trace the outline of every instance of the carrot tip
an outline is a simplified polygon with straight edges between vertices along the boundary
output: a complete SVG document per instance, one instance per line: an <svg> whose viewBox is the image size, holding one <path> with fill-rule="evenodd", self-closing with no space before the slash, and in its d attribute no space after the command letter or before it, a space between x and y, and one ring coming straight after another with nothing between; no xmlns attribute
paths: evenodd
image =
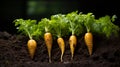
<svg viewBox="0 0 120 67"><path fill-rule="evenodd" d="M63 55L61 55L61 62L63 62L63 57L62 59Z"/></svg>
<svg viewBox="0 0 120 67"><path fill-rule="evenodd" d="M50 64L52 62L50 58L49 61Z"/></svg>
<svg viewBox="0 0 120 67"><path fill-rule="evenodd" d="M91 57L92 53L92 52L90 52L89 54Z"/></svg>

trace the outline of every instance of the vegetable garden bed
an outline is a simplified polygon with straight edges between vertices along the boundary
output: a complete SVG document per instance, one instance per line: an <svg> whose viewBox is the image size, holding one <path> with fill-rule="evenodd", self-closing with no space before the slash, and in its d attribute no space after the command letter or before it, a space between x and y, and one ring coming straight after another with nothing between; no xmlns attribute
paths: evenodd
<svg viewBox="0 0 120 67"><path fill-rule="evenodd" d="M100 36L96 36L94 37L95 39L93 55L89 56L89 55L87 51L86 47L83 41L83 38L81 41L79 37L78 40L78 42L76 52L75 50L74 60L72 61L70 60L71 56L68 42L68 38L65 38L66 48L65 53L63 57L64 62L61 63L60 60L60 51L56 42L57 41L53 41L55 42L52 50L52 63L49 63L48 60L48 56L46 46L44 43L44 41L42 39L37 41L38 43L37 51L36 52L35 57L32 61L31 58L29 56L26 43L28 39L28 37L21 35L15 35L17 34L12 35L6 32L0 32L0 63L0 67L57 67L80 67L78 66L85 67L118 67L120 66L120 37L114 38L116 37L111 37L109 40L105 38Z"/></svg>

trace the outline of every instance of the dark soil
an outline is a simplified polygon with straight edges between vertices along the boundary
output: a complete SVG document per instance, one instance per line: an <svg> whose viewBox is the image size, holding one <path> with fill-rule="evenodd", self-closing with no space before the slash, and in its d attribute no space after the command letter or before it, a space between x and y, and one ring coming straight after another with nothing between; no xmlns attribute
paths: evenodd
<svg viewBox="0 0 120 67"><path fill-rule="evenodd" d="M65 40L66 45L66 49L63 58L64 62L60 62L60 50L55 40L54 42L52 52L52 63L49 63L48 60L48 56L46 47L44 42L43 39L41 39L37 40L37 48L34 59L30 59L30 56L29 56L26 43L27 43L28 37L22 35L10 34L6 32L0 32L0 67L120 67L120 37L112 37L109 39L105 38L102 36L94 36L94 45L93 52L92 56L89 56L87 49L86 45L85 47L84 39L81 39L81 37L78 37L78 43L75 52L74 56L74 60L71 61L71 56L68 42L68 38L64 38Z"/></svg>

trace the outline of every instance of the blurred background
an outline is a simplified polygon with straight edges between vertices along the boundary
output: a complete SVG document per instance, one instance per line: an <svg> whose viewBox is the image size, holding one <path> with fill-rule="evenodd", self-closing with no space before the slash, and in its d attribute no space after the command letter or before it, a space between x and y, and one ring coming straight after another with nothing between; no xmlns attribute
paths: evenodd
<svg viewBox="0 0 120 67"><path fill-rule="evenodd" d="M111 16L115 14L117 17L116 22L115 20L115 24L120 26L120 13L119 2L115 0L3 0L5 1L1 1L0 8L0 31L6 31L12 34L15 34L16 32L16 28L14 27L13 20L21 18L26 19L35 19L39 21L41 20L41 18L47 17L45 18L50 18L51 15L59 13L66 14L71 12L74 11L79 10L77 11L85 13L92 12L97 18L102 16L109 15Z"/></svg>

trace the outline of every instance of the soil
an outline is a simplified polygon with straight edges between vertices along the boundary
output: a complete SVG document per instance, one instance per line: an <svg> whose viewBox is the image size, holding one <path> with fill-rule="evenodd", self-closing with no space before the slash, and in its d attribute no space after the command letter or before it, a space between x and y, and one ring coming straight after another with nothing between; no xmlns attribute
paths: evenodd
<svg viewBox="0 0 120 67"><path fill-rule="evenodd" d="M11 34L7 32L0 32L0 67L120 67L120 37L110 37L110 39L108 39L103 36L94 36L94 43L93 54L90 56L89 56L86 45L85 45L83 37L81 40L81 37L78 37L78 41L74 56L74 58L71 62L71 57L69 45L68 40L68 38L63 38L65 39L66 49L63 58L63 62L60 62L60 50L55 40L54 41L52 52L52 63L49 63L48 60L48 56L46 46L43 39L38 39L37 42L37 47L34 59L31 59L28 53L27 45L26 45L28 38L29 37L21 35L15 34Z"/></svg>

